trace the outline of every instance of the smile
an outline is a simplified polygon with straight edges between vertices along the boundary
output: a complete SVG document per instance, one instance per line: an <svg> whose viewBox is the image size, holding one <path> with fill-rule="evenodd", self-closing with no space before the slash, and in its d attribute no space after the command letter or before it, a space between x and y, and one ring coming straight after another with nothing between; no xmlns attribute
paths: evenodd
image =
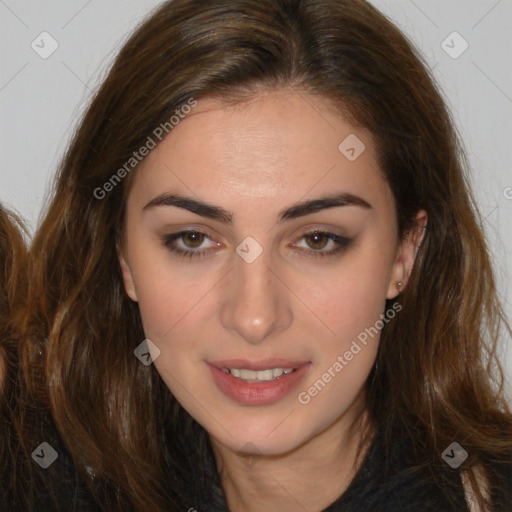
<svg viewBox="0 0 512 512"><path fill-rule="evenodd" d="M304 379L311 368L311 362L306 361L294 361L282 359L268 359L257 362L244 360L229 360L213 362L207 362L213 379L213 383L220 392L226 397L237 403L247 405L270 405L288 396Z"/></svg>

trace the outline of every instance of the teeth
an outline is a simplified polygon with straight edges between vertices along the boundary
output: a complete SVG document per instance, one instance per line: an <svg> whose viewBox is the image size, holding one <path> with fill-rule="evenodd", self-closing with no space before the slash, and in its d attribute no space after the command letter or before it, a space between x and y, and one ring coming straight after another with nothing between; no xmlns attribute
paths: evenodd
<svg viewBox="0 0 512 512"><path fill-rule="evenodd" d="M247 369L230 369L224 368L223 371L227 373L231 373L235 377L250 382L267 381L271 381L280 378L283 374L287 374L291 373L296 369L292 368L275 368L256 371Z"/></svg>

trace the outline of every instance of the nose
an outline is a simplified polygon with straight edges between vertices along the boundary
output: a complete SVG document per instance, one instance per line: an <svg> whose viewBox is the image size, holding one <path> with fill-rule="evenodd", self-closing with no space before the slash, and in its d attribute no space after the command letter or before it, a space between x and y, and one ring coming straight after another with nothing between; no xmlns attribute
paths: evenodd
<svg viewBox="0 0 512 512"><path fill-rule="evenodd" d="M234 268L228 277L229 281L225 289L225 295L221 307L221 321L224 328L234 332L247 342L253 345L260 344L276 331L286 329L291 325L293 317L286 287L271 269L265 253L254 262L248 263L239 257L235 258Z"/></svg>

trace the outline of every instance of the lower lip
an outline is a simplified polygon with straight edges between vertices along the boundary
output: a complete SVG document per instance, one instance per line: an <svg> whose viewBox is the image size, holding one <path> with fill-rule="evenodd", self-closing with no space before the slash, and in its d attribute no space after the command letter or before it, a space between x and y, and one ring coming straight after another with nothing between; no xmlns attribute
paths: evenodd
<svg viewBox="0 0 512 512"><path fill-rule="evenodd" d="M208 365L211 371L215 383L219 390L231 399L239 403L249 405L266 405L275 403L290 393L293 389L305 375L311 366L309 363L303 365L293 372L288 374L284 374L279 378L269 382L249 383L241 379L235 377L229 373L225 373L223 370L209 364Z"/></svg>

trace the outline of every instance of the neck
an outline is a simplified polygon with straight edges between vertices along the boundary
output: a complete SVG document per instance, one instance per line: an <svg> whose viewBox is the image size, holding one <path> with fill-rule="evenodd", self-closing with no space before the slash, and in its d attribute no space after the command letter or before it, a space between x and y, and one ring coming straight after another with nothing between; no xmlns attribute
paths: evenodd
<svg viewBox="0 0 512 512"><path fill-rule="evenodd" d="M326 429L290 452L278 455L246 456L234 452L212 439L212 443L222 484L230 512L255 512L265 510L284 510L288 512L321 511L340 497L350 484L365 457L374 434L367 410L356 418L347 411ZM369 439L362 443L364 434L369 434Z"/></svg>

